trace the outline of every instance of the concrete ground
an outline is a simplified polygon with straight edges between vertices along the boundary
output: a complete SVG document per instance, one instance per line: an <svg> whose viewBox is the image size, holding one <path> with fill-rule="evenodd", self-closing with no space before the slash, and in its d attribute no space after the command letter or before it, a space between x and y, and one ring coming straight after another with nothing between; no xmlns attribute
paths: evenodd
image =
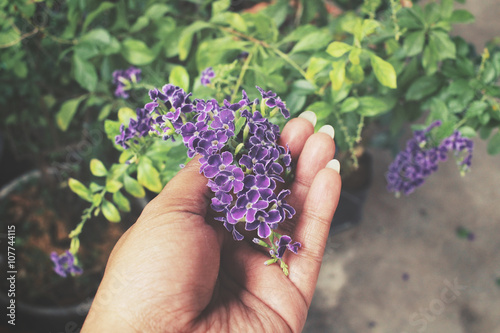
<svg viewBox="0 0 500 333"><path fill-rule="evenodd" d="M430 333L500 333L500 286L495 283L500 276L500 156L489 156L486 152L486 144L478 139L474 151L472 171L462 179L452 159L441 165L437 173L431 176L424 185L408 197L396 198L386 191L384 175L392 159L388 151L372 150L374 161L374 181L365 206L363 222L353 229L331 236L328 243L317 287L304 332L319 333L359 333L366 332L401 333L425 332ZM456 28L455 32L474 43L480 53L486 41L495 36L500 36L500 0L469 0L465 6L476 16L476 23ZM456 233L457 227L465 227L474 233L475 240L459 238Z"/></svg>

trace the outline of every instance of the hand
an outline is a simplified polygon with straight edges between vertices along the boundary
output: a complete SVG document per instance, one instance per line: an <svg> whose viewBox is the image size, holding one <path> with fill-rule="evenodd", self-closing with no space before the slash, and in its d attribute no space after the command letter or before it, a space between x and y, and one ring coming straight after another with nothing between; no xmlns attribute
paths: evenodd
<svg viewBox="0 0 500 333"><path fill-rule="evenodd" d="M264 266L270 255L251 242L253 236L237 243L218 221L214 221L209 210L209 190L206 179L199 171L199 161L193 160L173 178L158 196L147 205L137 222L120 239L110 256L106 271L83 328L82 332L295 332L302 331L313 295L332 218L339 198L341 182L338 172L325 166L334 156L335 146L331 137L324 133L315 133L312 123L302 118L297 118L288 122L282 132L280 144L288 144L296 167L294 180L290 187L292 194L286 199L298 211L292 220L283 222L283 227L277 231L288 235L303 245L297 254L287 253L284 258L289 267L289 278L284 275L279 265Z"/></svg>

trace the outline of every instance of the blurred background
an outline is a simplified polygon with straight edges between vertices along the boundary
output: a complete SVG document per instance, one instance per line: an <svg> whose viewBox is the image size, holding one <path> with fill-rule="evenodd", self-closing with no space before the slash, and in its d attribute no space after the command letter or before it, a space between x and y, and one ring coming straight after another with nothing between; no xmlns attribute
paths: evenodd
<svg viewBox="0 0 500 333"><path fill-rule="evenodd" d="M433 333L500 333L500 243L498 239L500 232L500 157L487 155L484 141L475 140L472 172L461 178L453 162L443 163L437 173L431 176L423 186L407 197L396 198L386 190L384 175L393 158L387 151L372 149L374 178L367 199L361 224L345 232L331 235L327 247L317 289L304 331L318 333L322 332L355 333L359 332L402 333L424 332ZM474 44L479 53L487 42L500 34L500 2L496 0L469 0L460 8L466 8L477 17L473 24L455 27L454 32Z"/></svg>

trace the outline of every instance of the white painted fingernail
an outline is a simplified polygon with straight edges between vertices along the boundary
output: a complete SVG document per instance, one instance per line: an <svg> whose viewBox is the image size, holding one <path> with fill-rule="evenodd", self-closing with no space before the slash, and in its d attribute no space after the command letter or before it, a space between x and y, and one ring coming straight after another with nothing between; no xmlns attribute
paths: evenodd
<svg viewBox="0 0 500 333"><path fill-rule="evenodd" d="M339 173L340 173L340 163L337 159L333 159L327 163L326 168L330 168L334 170Z"/></svg>
<svg viewBox="0 0 500 333"><path fill-rule="evenodd" d="M316 114L312 111L306 111L302 113L297 117L305 119L311 123L314 127L316 125L317 119Z"/></svg>
<svg viewBox="0 0 500 333"><path fill-rule="evenodd" d="M328 135L334 140L335 132L334 128L330 125L324 125L317 131L324 133Z"/></svg>

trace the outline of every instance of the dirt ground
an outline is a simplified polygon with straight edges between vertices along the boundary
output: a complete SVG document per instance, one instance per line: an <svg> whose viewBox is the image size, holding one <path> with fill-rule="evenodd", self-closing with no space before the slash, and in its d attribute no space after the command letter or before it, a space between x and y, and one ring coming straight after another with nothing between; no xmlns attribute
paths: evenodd
<svg viewBox="0 0 500 333"><path fill-rule="evenodd" d="M500 156L487 156L485 143L477 138L474 153L472 171L462 179L452 159L441 165L437 173L431 176L425 185L409 196L397 199L386 191L384 175L393 158L385 151L371 150L374 160L374 179L364 211L363 221L358 227L332 236L329 240L317 288L304 332L360 333L365 332L402 333L424 332L431 333L500 333L500 287L496 282L500 275ZM500 35L500 0L469 0L464 6L476 16L476 23L456 27L455 32L474 44L480 53L487 40ZM475 234L473 240L457 237L456 229L463 226Z"/></svg>

